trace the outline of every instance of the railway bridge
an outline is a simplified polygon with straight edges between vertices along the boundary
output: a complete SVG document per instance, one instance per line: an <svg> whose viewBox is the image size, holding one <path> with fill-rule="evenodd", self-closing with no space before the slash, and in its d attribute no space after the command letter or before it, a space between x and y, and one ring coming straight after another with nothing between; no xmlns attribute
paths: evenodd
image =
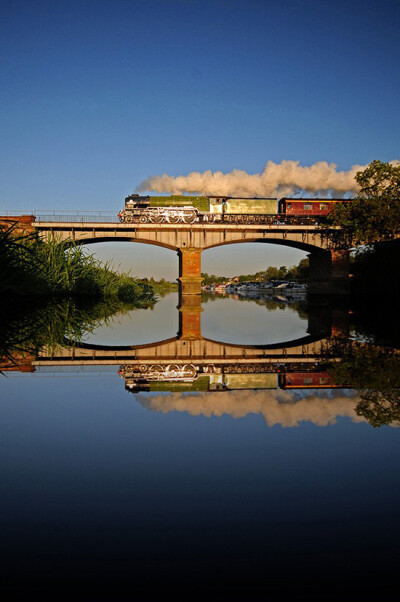
<svg viewBox="0 0 400 602"><path fill-rule="evenodd" d="M119 223L114 215L71 216L54 214L50 216L23 216L26 226L35 231L41 236L66 241L76 244L90 244L111 241L127 241L154 245L170 249L178 253L179 259L179 279L181 297L196 295L201 293L201 255L204 250L224 245L251 242L278 244L297 248L309 253L310 269L309 294L347 294L349 290L349 253L345 251L336 251L331 248L317 225L281 224L256 224L208 223L178 224Z"/></svg>

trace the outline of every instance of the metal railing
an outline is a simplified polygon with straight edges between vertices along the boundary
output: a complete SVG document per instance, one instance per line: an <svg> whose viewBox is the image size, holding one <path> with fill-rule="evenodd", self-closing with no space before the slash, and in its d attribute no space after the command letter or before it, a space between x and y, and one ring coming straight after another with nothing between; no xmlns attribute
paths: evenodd
<svg viewBox="0 0 400 602"><path fill-rule="evenodd" d="M0 215L6 217L18 217L24 215L34 215L36 223L50 222L61 223L120 223L118 213L114 211L102 211L36 210L22 212L9 210L0 210ZM217 224L224 223L230 224L267 225L311 225L318 226L325 221L325 217L309 216L293 216L258 214L225 214L223 215L216 215L212 221L201 216L195 223L213 223ZM139 219L135 219L132 223L139 222Z"/></svg>
<svg viewBox="0 0 400 602"><path fill-rule="evenodd" d="M21 211L5 210L0 210L0 215L6 217L19 217L25 215L33 215L36 222L58 222L63 223L68 222L87 223L85 222L102 223L119 223L118 213L114 211L84 211L56 210L44 209L42 210Z"/></svg>
<svg viewBox="0 0 400 602"><path fill-rule="evenodd" d="M35 215L35 223L51 222L56 223L119 223L119 219L117 215L113 214L108 216L102 215L85 214L79 215L62 215L49 214L45 215Z"/></svg>

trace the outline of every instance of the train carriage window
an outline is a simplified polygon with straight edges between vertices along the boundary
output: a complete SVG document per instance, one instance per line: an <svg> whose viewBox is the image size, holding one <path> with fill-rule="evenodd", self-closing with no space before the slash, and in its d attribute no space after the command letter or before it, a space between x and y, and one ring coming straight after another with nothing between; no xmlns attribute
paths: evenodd
<svg viewBox="0 0 400 602"><path fill-rule="evenodd" d="M305 211L306 210L311 210L313 209L313 205L309 203L305 203L303 207Z"/></svg>
<svg viewBox="0 0 400 602"><path fill-rule="evenodd" d="M319 205L320 210L327 210L328 208L328 204L326 203L320 203L320 207Z"/></svg>
<svg viewBox="0 0 400 602"><path fill-rule="evenodd" d="M292 205L291 203L287 203L287 207L290 209Z"/></svg>

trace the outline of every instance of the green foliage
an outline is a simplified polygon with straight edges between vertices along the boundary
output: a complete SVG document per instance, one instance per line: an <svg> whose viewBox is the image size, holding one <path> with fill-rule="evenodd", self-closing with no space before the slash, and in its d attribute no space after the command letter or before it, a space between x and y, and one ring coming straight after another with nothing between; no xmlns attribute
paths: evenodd
<svg viewBox="0 0 400 602"><path fill-rule="evenodd" d="M110 263L102 263L80 246L73 246L69 243L50 240L44 241L33 236L15 236L16 225L6 231L0 230L0 287L3 294L66 296L92 296L100 298L118 297L126 302L131 303L145 299L149 300L153 298L153 292L150 285L141 284L128 274L117 274Z"/></svg>
<svg viewBox="0 0 400 602"><path fill-rule="evenodd" d="M357 173L355 178L360 187L359 197L367 199L380 197L388 200L400 201L400 164L395 165L390 163L374 160L366 169Z"/></svg>
<svg viewBox="0 0 400 602"><path fill-rule="evenodd" d="M352 292L357 295L364 304L370 303L372 296L377 298L375 302L384 299L393 298L400 298L400 281L397 267L400 262L400 239L392 242L382 243L367 247L360 247L351 259L351 271L353 275L352 282Z"/></svg>
<svg viewBox="0 0 400 602"><path fill-rule="evenodd" d="M231 280L227 277L223 276L217 276L212 274L210 275L206 273L201 273L202 281L202 285L205 286L212 285L223 284Z"/></svg>
<svg viewBox="0 0 400 602"><path fill-rule="evenodd" d="M355 178L360 187L359 195L350 202L338 204L328 217L327 224L322 226L325 235L336 248L348 248L363 245L372 245L384 241L393 240L400 232L400 165L394 165L375 160L363 171L357 172Z"/></svg>
<svg viewBox="0 0 400 602"><path fill-rule="evenodd" d="M172 292L178 291L178 282L174 281L168 281L163 278L159 280L155 280L152 276L151 278L142 278L137 280L137 282L146 287L150 287L152 291L160 297L163 297L169 293Z"/></svg>
<svg viewBox="0 0 400 602"><path fill-rule="evenodd" d="M360 392L360 401L355 409L357 414L364 417L372 426L376 427L400 421L400 355L393 350L366 346L355 347L354 344L349 348L343 343L338 342L336 351L342 357L341 361L333 364L329 370L337 384L355 389Z"/></svg>

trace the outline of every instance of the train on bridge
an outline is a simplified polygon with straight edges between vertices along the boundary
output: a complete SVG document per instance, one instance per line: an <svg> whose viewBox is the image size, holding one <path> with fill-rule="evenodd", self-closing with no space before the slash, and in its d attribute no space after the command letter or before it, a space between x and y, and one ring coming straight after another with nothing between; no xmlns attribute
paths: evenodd
<svg viewBox="0 0 400 602"><path fill-rule="evenodd" d="M183 195L161 196L145 196L133 194L125 198L125 207L118 215L121 222L126 223L148 223L159 224L163 223L176 224L209 223L256 224L279 224L283 223L317 225L323 222L336 204L352 202L350 199L312 198L289 198L285 197L279 200L275 198L244 198L224 196L191 196Z"/></svg>

